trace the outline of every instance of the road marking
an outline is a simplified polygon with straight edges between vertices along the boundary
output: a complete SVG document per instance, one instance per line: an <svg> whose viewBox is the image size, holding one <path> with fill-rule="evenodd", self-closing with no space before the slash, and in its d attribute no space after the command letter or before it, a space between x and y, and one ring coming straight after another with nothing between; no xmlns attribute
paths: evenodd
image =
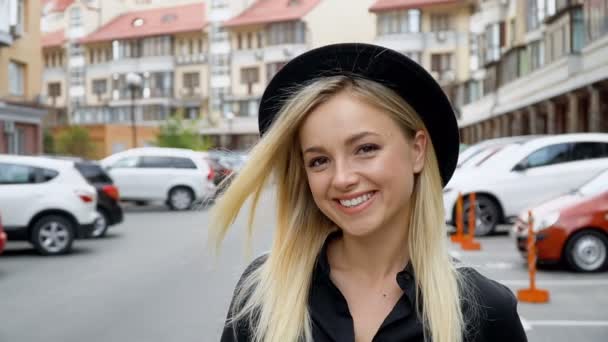
<svg viewBox="0 0 608 342"><path fill-rule="evenodd" d="M541 279L537 279L536 282L539 287L546 286L556 287L565 286L608 286L608 279L553 279L547 280ZM509 286L522 286L529 285L530 280L496 280L500 283Z"/></svg>
<svg viewBox="0 0 608 342"><path fill-rule="evenodd" d="M608 327L608 321L588 321L566 320L540 320L536 321L526 321L528 325L533 326L553 326L574 327Z"/></svg>
<svg viewBox="0 0 608 342"><path fill-rule="evenodd" d="M528 321L522 316L520 316L520 320L523 328L524 328L524 331L528 331L532 330L532 327Z"/></svg>

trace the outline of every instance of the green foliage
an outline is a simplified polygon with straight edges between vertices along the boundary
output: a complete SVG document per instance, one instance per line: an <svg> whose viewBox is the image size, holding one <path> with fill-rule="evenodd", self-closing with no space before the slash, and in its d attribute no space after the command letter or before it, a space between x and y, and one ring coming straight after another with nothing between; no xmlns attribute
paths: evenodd
<svg viewBox="0 0 608 342"><path fill-rule="evenodd" d="M59 133L56 140L55 153L62 155L67 155L85 158L92 158L95 150L95 146L88 132L85 128L78 126L71 126Z"/></svg>
<svg viewBox="0 0 608 342"><path fill-rule="evenodd" d="M197 122L188 122L183 119L182 111L180 109L174 117L168 119L159 128L159 132L156 139L157 146L162 147L183 148L201 151L207 150L212 146L209 137L202 137L197 129Z"/></svg>
<svg viewBox="0 0 608 342"><path fill-rule="evenodd" d="M46 154L54 154L55 152L55 140L50 129L45 129L43 133L43 153Z"/></svg>

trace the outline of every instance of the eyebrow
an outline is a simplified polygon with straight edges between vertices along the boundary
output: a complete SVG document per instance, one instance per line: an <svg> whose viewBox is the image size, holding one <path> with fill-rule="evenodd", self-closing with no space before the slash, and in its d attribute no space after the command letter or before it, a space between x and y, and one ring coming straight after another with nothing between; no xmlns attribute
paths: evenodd
<svg viewBox="0 0 608 342"><path fill-rule="evenodd" d="M349 137L345 140L345 144L348 146L353 144L357 141L369 135L380 136L379 134L373 132L367 131L362 131L364 132L357 133ZM303 151L303 154L314 152L322 153L325 150L321 147L317 146L313 146L308 148Z"/></svg>

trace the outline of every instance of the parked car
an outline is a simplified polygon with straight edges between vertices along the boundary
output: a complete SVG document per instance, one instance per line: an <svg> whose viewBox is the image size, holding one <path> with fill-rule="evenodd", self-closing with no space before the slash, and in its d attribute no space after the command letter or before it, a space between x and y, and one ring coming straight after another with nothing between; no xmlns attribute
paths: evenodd
<svg viewBox="0 0 608 342"><path fill-rule="evenodd" d="M2 218L0 214L0 254L2 254L4 250L6 244L7 238L7 236L4 230L2 222Z"/></svg>
<svg viewBox="0 0 608 342"><path fill-rule="evenodd" d="M215 189L213 182L213 172L209 165L201 158L199 153L188 149L147 147L132 149L109 156L100 162L114 181L121 195L121 200L138 202L144 204L150 201L163 200L172 210L187 210L197 201L204 201L214 195Z"/></svg>
<svg viewBox="0 0 608 342"><path fill-rule="evenodd" d="M540 137L506 147L486 160L479 166L456 172L444 189L444 205L446 222L452 225L455 220L455 206L459 192L464 195L464 210L468 211L468 194L475 192L477 200L476 212L477 222L474 234L481 236L492 233L497 225L503 223L511 223L523 209L545 201L578 186L595 174L608 167L608 134L594 133L580 133ZM465 220L469 217L465 214Z"/></svg>
<svg viewBox="0 0 608 342"><path fill-rule="evenodd" d="M99 214L99 218L95 223L95 228L92 233L92 237L103 237L106 233L109 227L119 224L123 221L123 210L119 203L120 197L119 191L111 178L101 166L98 162L82 160L75 163L76 168L88 182L96 188L98 197L97 206L97 210Z"/></svg>
<svg viewBox="0 0 608 342"><path fill-rule="evenodd" d="M536 240L537 260L541 263L556 263L563 262L574 270L584 272L592 272L604 270L608 267L608 170L605 170L578 189L553 199L530 209L533 214L533 228L536 234ZM516 240L516 244L523 256L527 256L528 247L527 243L528 235L528 210L522 212L514 226L512 232Z"/></svg>
<svg viewBox="0 0 608 342"><path fill-rule="evenodd" d="M89 237L93 231L95 222L99 216L96 209L97 198L96 189L86 181L74 166L73 162L46 158L9 155L0 155L0 210L2 211L4 228L9 240L20 240L29 241L41 255L52 255L68 253L71 249L74 239Z"/></svg>
<svg viewBox="0 0 608 342"><path fill-rule="evenodd" d="M459 155L457 166L457 171L466 167L477 166L484 161L507 146L514 144L519 144L541 136L537 135L528 135L526 136L519 136L490 139L485 140L472 145L461 151Z"/></svg>

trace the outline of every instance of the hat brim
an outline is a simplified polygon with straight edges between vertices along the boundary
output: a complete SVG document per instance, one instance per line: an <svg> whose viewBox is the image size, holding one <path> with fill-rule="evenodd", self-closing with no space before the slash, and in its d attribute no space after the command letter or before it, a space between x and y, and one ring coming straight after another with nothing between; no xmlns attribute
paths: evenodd
<svg viewBox="0 0 608 342"><path fill-rule="evenodd" d="M393 90L405 100L418 114L428 130L438 161L440 173L444 187L448 182L456 169L460 143L458 127L455 113L447 97L439 85L425 69L405 55L384 47L361 43L332 44L311 50L294 58L277 73L269 83L261 99L258 120L261 137L268 130L293 88L323 77L342 75L353 75L377 82Z"/></svg>

